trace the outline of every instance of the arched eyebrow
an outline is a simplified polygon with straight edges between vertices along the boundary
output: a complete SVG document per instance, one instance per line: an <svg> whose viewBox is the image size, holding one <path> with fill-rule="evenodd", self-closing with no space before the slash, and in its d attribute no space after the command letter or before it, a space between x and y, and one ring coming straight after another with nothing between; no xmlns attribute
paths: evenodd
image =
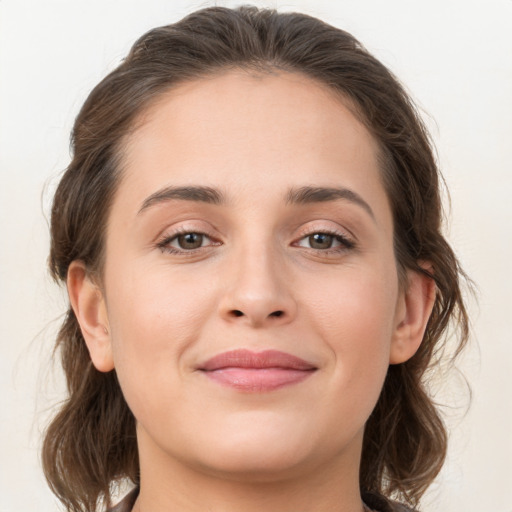
<svg viewBox="0 0 512 512"><path fill-rule="evenodd" d="M144 211L153 206L160 203L172 200L182 200L200 202L217 205L224 204L225 202L224 196L220 190L214 188L202 186L182 186L178 187L170 186L157 191L146 198L138 212L139 215Z"/></svg>
<svg viewBox="0 0 512 512"><path fill-rule="evenodd" d="M349 201L363 208L370 216L375 221L375 215L369 204L357 193L349 189L341 187L323 187L305 186L300 188L290 189L287 195L286 201L290 204L308 204L320 202L326 202L338 200L340 199Z"/></svg>
<svg viewBox="0 0 512 512"><path fill-rule="evenodd" d="M286 203L289 204L299 205L340 200L345 200L353 203L364 209L370 216L375 221L375 216L369 204L357 193L349 189L341 187L326 187L305 186L290 189L286 195ZM151 207L155 205L173 200L181 200L206 203L216 205L221 205L226 204L226 198L222 191L215 188L204 186L170 186L159 190L146 198L138 212L139 214Z"/></svg>

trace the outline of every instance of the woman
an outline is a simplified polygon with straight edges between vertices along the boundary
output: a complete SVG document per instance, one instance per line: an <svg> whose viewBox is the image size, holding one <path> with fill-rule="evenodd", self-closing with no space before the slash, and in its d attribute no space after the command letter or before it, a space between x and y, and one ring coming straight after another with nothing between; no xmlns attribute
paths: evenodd
<svg viewBox="0 0 512 512"><path fill-rule="evenodd" d="M67 283L71 306L58 338L70 397L47 430L42 459L50 486L69 511L94 511L100 500L111 507L111 486L126 478L136 487L115 510L142 512L213 510L218 511L379 511L407 510L398 501L414 507L443 464L447 433L423 383L426 371L434 367L448 325L454 320L459 330L459 350L466 342L468 321L459 285L462 270L441 232L440 178L426 131L399 82L350 35L307 16L245 7L237 9L211 8L194 13L178 23L151 31L136 42L126 60L93 90L77 118L73 134L74 156L56 192L52 213L50 269L55 278Z"/></svg>

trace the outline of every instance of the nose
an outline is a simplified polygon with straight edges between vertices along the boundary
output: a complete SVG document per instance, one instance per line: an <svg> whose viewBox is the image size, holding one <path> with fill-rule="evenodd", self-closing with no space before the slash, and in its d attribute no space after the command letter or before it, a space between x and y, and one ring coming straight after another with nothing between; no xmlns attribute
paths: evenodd
<svg viewBox="0 0 512 512"><path fill-rule="evenodd" d="M223 319L232 323L245 324L254 328L281 325L291 322L296 317L297 305L293 293L293 284L288 276L282 256L276 255L274 251L264 249L259 251L249 250L236 256L235 262L230 264L227 272L229 277L224 280L225 286L224 292L219 305L219 311Z"/></svg>

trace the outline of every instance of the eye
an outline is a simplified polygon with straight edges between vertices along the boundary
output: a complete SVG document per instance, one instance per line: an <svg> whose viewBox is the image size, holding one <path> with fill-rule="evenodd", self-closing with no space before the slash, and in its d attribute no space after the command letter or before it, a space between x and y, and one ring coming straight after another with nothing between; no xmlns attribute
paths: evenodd
<svg viewBox="0 0 512 512"><path fill-rule="evenodd" d="M204 242L209 238L201 233L190 232L190 233L181 234L172 239L169 245L182 249L187 250L196 249L202 247Z"/></svg>
<svg viewBox="0 0 512 512"><path fill-rule="evenodd" d="M156 245L163 251L171 253L180 253L191 252L206 247L218 244L212 241L210 237L204 233L188 231L186 232L178 233L166 237Z"/></svg>
<svg viewBox="0 0 512 512"><path fill-rule="evenodd" d="M343 235L338 233L324 232L316 232L308 235L299 240L296 245L307 248L318 250L323 250L323 251L331 249L337 250L341 250L353 248L355 244L353 242Z"/></svg>

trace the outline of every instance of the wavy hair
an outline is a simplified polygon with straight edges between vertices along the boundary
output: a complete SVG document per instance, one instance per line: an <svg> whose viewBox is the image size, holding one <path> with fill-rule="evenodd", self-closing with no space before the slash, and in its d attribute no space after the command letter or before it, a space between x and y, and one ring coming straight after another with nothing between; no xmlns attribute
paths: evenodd
<svg viewBox="0 0 512 512"><path fill-rule="evenodd" d="M307 15L246 7L235 9L216 7L196 11L177 23L153 29L139 39L121 65L102 80L89 95L76 120L72 134L73 157L60 182L54 198L51 220L50 272L56 281L65 282L69 265L74 260L82 260L89 271L101 274L106 223L121 172L119 164L123 140L136 126L137 119L153 100L179 83L235 68L268 72L279 70L304 74L337 91L378 142L380 166L394 221L394 244L397 264L402 280L406 269L429 274L437 288L434 307L419 351L405 363L390 367L378 402L365 427L360 474L361 493L384 497L393 496L415 506L442 466L446 454L447 436L444 424L426 388L425 373L437 364L451 322L457 329L457 351L461 350L468 338L468 319L460 286L465 277L454 254L442 233L441 177L429 136L412 102L396 78L350 34ZM70 395L46 430L42 453L43 467L50 486L69 512L94 512L103 503L110 504L110 486L125 477L137 484L140 478L134 418L122 395L115 371L102 374L93 367L75 315L70 308L58 334L57 343ZM426 272L420 263L430 262L432 273Z"/></svg>

